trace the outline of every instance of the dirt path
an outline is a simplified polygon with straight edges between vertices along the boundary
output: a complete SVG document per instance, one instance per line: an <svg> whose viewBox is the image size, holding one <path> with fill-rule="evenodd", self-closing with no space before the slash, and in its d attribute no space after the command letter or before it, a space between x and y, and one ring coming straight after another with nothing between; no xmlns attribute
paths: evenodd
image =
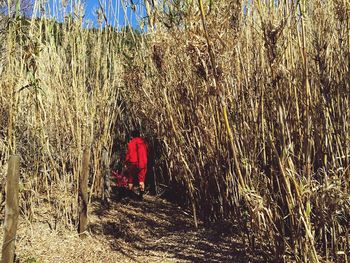
<svg viewBox="0 0 350 263"><path fill-rule="evenodd" d="M90 230L88 235L83 239L78 236L74 230L51 230L49 224L41 223L30 224L24 221L20 224L18 233L17 252L18 262L114 262L219 262L265 262L262 258L252 258L247 255L245 246L236 238L216 230L200 227L198 230L194 229L191 217L178 207L161 199L146 195L144 202L131 201L127 202L114 200L108 209L95 202L90 209Z"/></svg>
<svg viewBox="0 0 350 263"><path fill-rule="evenodd" d="M244 252L241 244L234 242L229 238L205 229L194 230L191 216L187 215L179 208L163 200L152 197L146 196L145 201L141 203L137 202L133 202L114 204L114 208L108 211L103 211L98 221L92 225L92 230L96 235L107 239L111 248L124 254L132 262L240 262Z"/></svg>

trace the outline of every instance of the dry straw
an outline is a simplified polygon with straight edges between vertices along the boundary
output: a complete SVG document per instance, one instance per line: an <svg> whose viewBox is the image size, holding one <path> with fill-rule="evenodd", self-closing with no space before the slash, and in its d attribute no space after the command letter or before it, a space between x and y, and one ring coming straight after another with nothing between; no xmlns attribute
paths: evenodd
<svg viewBox="0 0 350 263"><path fill-rule="evenodd" d="M111 30L84 30L78 18L67 18L65 23L58 25L51 21L43 19L25 23L19 19L9 24L2 47L7 49L0 70L0 111L1 117L0 136L5 143L0 144L1 162L5 163L11 150L20 154L24 160L21 194L26 208L23 214L34 217L36 204L49 202L68 222L72 222L77 212L75 201L83 147L92 145L92 193L102 195L103 179L100 172L102 148L111 146L113 133L124 134L131 125L142 125L159 143L156 171L163 171L163 178L174 186L180 186L197 223L198 217L208 221L226 220L239 221L242 233L246 234L253 249L256 241L263 240L268 243L276 260L318 262L325 260L344 261L349 251L350 193L349 69L350 61L349 3L345 1L233 1L174 1L165 8L156 1L154 7L148 2L148 12L153 28L143 35L117 34ZM133 45L126 44L125 36L131 37ZM117 106L122 101L123 111Z"/></svg>

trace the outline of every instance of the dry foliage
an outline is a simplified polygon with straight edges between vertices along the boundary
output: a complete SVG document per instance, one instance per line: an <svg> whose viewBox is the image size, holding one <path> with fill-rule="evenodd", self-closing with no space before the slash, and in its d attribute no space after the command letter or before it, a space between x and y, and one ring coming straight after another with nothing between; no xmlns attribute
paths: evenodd
<svg viewBox="0 0 350 263"><path fill-rule="evenodd" d="M7 56L0 80L0 109L1 163L4 164L11 152L20 153L23 159L22 195L26 204L25 214L30 216L32 204L49 200L57 213L63 213L69 222L76 214L75 199L83 147L93 146L92 189L100 194L103 183L99 167L102 147L110 147L112 140L111 128L116 124L117 132L123 132L132 125L140 125L160 143L160 151L156 167L172 185L179 185L194 215L210 221L225 219L239 220L242 232L248 234L252 248L257 238L268 242L278 261L282 256L288 261L318 262L331 257L340 262L349 254L350 196L350 161L349 100L350 31L349 2L340 0L334 1L204 1L184 1L184 6L172 6L168 9L153 7L152 20L156 28L138 39L136 46L124 45L123 38L115 37L111 30L91 31L82 29L79 20L68 19L59 29L46 19L24 25L19 21L10 24L7 36ZM172 13L161 13L181 8L181 13L174 22ZM117 105L122 100L123 112ZM48 197L42 200L42 192ZM23 33L25 26L30 30Z"/></svg>

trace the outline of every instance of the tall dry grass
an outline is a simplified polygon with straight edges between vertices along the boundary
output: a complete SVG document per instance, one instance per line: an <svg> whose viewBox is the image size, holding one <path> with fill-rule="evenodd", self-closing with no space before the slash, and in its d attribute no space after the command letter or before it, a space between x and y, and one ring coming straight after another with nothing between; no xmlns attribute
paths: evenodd
<svg viewBox="0 0 350 263"><path fill-rule="evenodd" d="M17 19L11 23L6 34L6 55L0 80L1 141L0 148L2 168L11 152L20 153L23 159L22 191L24 215L35 216L38 205L48 201L56 217L64 215L67 222L72 222L77 211L76 204L77 184L83 149L92 146L92 172L91 181L93 194L102 195L103 177L100 170L102 149L111 147L114 133L122 139L132 126L139 126L158 143L158 153L155 170L173 187L180 189L181 196L192 210L195 222L200 218L209 221L227 220L238 223L240 232L248 238L253 252L256 242L266 242L276 261L319 262L324 260L345 261L349 248L350 195L349 146L349 70L350 56L349 5L347 1L230 1L199 1L168 2L168 7L148 5L149 20L154 27L141 37L127 34L133 44L126 44L126 38L109 30L84 30L80 18L68 19L59 27L48 19L33 20L29 24Z"/></svg>
<svg viewBox="0 0 350 263"><path fill-rule="evenodd" d="M21 192L23 213L30 219L41 213L48 212L49 220L53 222L61 218L72 226L76 225L78 184L81 167L83 150L89 146L92 151L91 164L90 197L103 195L104 175L101 170L101 156L104 148L111 150L113 131L119 107L117 100L123 69L115 48L118 44L116 38L110 38L111 30L83 30L81 18L74 18L67 16L65 22L60 24L46 18L29 20L18 18L12 19L7 28L5 39L6 56L2 65L0 86L1 142L0 147L2 168L6 163L9 155L13 153L20 154L22 167ZM3 173L2 186L6 175ZM44 211L47 207L51 211ZM37 2L34 8L38 8Z"/></svg>
<svg viewBox="0 0 350 263"><path fill-rule="evenodd" d="M160 139L163 147L162 168L166 167L170 182L181 186L194 215L212 221L231 218L240 222L241 230L247 234L253 247L256 240L266 240L277 259L318 262L332 258L337 261L345 261L349 251L350 194L349 189L349 73L349 4L344 1L314 1L225 1L215 3L200 1L185 1L181 8L176 3L168 10L182 10L177 24L168 24L175 12L159 15L161 8L154 11L154 16L160 18L156 23L157 30L150 35L152 46L144 46L133 65L141 70L130 74L137 79L143 78L142 85L130 84L129 89L137 91L138 96L132 96L130 104L137 105L135 115L142 119Z"/></svg>

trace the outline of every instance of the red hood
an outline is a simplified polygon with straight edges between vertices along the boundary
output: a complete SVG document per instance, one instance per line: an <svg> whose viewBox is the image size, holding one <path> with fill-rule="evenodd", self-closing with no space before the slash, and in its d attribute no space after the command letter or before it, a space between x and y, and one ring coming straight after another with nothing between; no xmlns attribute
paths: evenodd
<svg viewBox="0 0 350 263"><path fill-rule="evenodd" d="M136 137L132 139L133 142L138 143L144 143L144 140L143 139L139 137Z"/></svg>

